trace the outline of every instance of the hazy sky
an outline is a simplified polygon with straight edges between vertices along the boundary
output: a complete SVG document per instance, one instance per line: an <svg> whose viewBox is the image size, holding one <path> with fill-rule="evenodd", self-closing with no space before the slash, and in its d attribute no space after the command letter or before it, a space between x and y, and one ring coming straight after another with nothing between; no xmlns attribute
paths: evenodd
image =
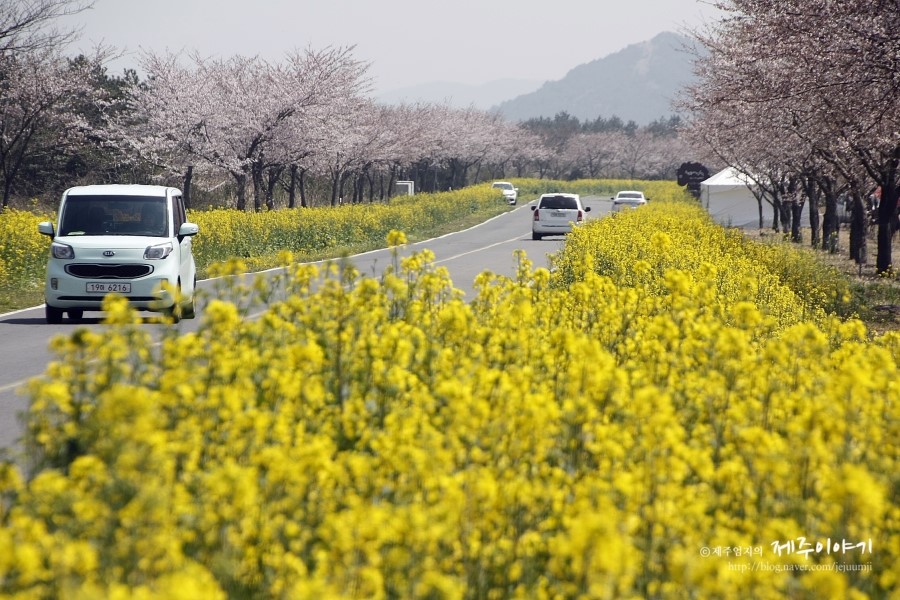
<svg viewBox="0 0 900 600"><path fill-rule="evenodd" d="M433 81L479 84L506 78L544 81L561 79L573 67L606 56L630 44L645 41L663 31L683 32L713 19L717 13L708 0L447 0L440 2L416 0L95 0L94 8L64 22L82 27L79 48L87 50L99 41L131 53L109 65L110 72L119 75L124 67L137 68L139 50L168 51L197 50L206 57L225 57L237 54L276 60L292 49L355 46L353 56L370 64L368 75L372 78L374 91L381 92Z"/></svg>

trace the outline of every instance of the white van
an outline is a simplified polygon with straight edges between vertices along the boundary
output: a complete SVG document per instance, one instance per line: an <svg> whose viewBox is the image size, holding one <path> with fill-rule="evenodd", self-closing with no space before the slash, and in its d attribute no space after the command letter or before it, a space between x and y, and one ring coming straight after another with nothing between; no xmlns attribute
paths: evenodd
<svg viewBox="0 0 900 600"><path fill-rule="evenodd" d="M64 311L72 321L81 319L85 310L100 311L103 298L110 293L122 294L135 309L165 312L175 318L193 318L196 269L192 251L192 237L200 231L197 225L187 221L181 190L175 188L151 185L90 185L70 188L63 193L56 226L50 222L39 223L39 231L52 239L47 269L45 293L47 323L61 323ZM171 290L180 290L181 302L177 307L174 295L162 287L167 283Z"/></svg>

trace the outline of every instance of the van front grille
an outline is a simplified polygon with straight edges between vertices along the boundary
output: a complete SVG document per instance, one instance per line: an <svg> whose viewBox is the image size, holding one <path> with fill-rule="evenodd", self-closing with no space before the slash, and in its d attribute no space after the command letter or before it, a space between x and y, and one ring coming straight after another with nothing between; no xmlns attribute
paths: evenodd
<svg viewBox="0 0 900 600"><path fill-rule="evenodd" d="M66 265L65 270L68 274L75 277L91 279L134 279L146 276L153 272L153 266L145 264L103 264L82 263Z"/></svg>

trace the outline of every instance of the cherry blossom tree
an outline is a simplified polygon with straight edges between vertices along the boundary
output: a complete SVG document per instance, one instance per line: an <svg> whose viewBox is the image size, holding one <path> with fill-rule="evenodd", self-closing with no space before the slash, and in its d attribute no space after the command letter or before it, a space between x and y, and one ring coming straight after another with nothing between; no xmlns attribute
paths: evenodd
<svg viewBox="0 0 900 600"><path fill-rule="evenodd" d="M474 181L479 180L478 171L482 163L490 152L497 139L501 116L471 107L464 109L447 109L445 118L438 122L438 134L446 143L444 150L444 157L449 170L450 188L460 188L466 186L469 182L470 169L475 168Z"/></svg>
<svg viewBox="0 0 900 600"><path fill-rule="evenodd" d="M436 137L433 133L433 126L435 109L430 103L418 103L380 106L383 142L373 160L385 171L382 175L387 175L387 182L382 181L379 194L382 199L389 194L399 174L407 170L424 157L431 157L435 155Z"/></svg>
<svg viewBox="0 0 900 600"><path fill-rule="evenodd" d="M328 137L324 142L322 150L317 153L319 169L329 177L331 185L330 204L335 206L343 202L345 184L355 174L360 173L365 166L371 164L383 132L381 127L380 114L373 102L362 98L356 98L349 102L346 98L340 104L340 110L332 111L329 123Z"/></svg>
<svg viewBox="0 0 900 600"><path fill-rule="evenodd" d="M574 135L567 141L565 146L566 160L574 165L589 178L611 177L620 159L620 153L626 140L625 134L619 131L599 131L597 132L582 132Z"/></svg>
<svg viewBox="0 0 900 600"><path fill-rule="evenodd" d="M543 144L541 138L535 133L521 126L517 126L515 133L515 137L512 141L514 147L510 162L516 176L523 177L530 173L534 166L548 161L550 152Z"/></svg>
<svg viewBox="0 0 900 600"><path fill-rule="evenodd" d="M896 219L900 168L900 81L897 77L897 58L900 54L900 3L896 0L730 0L716 3L725 15L714 29L697 35L710 56L699 63L700 84L692 89L692 106L699 110L694 124L709 131L708 119L737 126L744 119L756 128L754 149L794 147L793 161L783 160L783 169L803 173L804 156L814 154L820 167L823 160L846 181L854 196L865 196L867 188L880 187L882 197L878 211L878 254L875 269L881 274L891 267L891 232ZM732 127L717 136L736 135ZM858 178L858 171L863 171L869 183Z"/></svg>
<svg viewBox="0 0 900 600"><path fill-rule="evenodd" d="M149 84L132 89L130 123L118 130L124 132L139 127L141 133L119 138L137 152L158 158L166 155L170 164L187 164L191 161L201 161L232 176L237 190L237 208L245 209L247 183L253 186L254 207L259 211L265 191L265 174L267 170L309 153L310 149L296 146L311 141L308 135L287 139L287 132L301 132L305 123L316 127L330 107L343 99L356 97L367 89L366 65L353 59L350 47L290 52L283 63L272 63L260 59L236 56L226 59L208 60L194 54L190 56L191 66L183 66L178 55L145 55L142 66L149 76Z"/></svg>
<svg viewBox="0 0 900 600"><path fill-rule="evenodd" d="M23 173L35 159L40 159L46 163L48 158L64 156L84 142L89 127L79 109L96 98L98 91L92 80L103 59L102 55L80 61L69 61L55 48L44 48L14 55L0 55L0 68L4 81L0 88L0 182L2 186L2 207L7 208L13 190Z"/></svg>

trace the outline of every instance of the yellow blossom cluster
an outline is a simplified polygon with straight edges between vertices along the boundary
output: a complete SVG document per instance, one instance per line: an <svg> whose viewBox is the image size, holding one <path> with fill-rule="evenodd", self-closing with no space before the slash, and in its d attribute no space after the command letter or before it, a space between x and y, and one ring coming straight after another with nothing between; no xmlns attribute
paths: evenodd
<svg viewBox="0 0 900 600"><path fill-rule="evenodd" d="M567 238L568 249L555 262L562 284L569 285L587 269L612 278L617 285L645 291L652 296L669 295L673 293L702 295L705 310L721 314L745 301L755 304L765 315L781 327L805 319L820 323L826 314L850 317L850 286L836 269L822 265L809 250L782 244L764 244L747 239L740 230L726 229L713 224L707 213L694 202L682 202L674 201L652 202L639 210L616 213L612 218L593 220Z"/></svg>
<svg viewBox="0 0 900 600"><path fill-rule="evenodd" d="M0 211L0 289L15 287L34 289L42 284L48 253L49 240L38 232L38 222L51 219L51 217L38 215L29 211L9 208Z"/></svg>
<svg viewBox="0 0 900 600"><path fill-rule="evenodd" d="M551 269L535 268L521 252L512 278L485 272L477 278L477 297L467 304L428 250L395 260L381 278L364 277L346 260L319 269L282 255L286 268L266 279L223 278L193 334L167 330L159 341L113 296L108 301L110 326L55 340L56 362L31 385L26 437L33 470L25 478L11 462L0 465L0 595L34 598L867 598L897 598L900 581L900 335L871 336L859 321L841 320L799 294L688 207L667 203L576 230ZM405 235L391 231L389 245L405 244ZM635 256L621 257L611 248L625 245Z"/></svg>

